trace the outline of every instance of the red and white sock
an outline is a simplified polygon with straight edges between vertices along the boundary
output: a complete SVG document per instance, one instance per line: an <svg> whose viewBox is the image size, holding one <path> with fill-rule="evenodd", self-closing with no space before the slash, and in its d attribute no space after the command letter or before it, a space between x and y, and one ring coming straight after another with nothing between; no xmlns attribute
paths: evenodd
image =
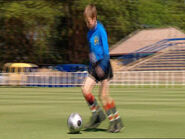
<svg viewBox="0 0 185 139"><path fill-rule="evenodd" d="M99 108L98 104L95 98L92 93L89 93L84 96L89 106L92 113L95 113Z"/></svg>

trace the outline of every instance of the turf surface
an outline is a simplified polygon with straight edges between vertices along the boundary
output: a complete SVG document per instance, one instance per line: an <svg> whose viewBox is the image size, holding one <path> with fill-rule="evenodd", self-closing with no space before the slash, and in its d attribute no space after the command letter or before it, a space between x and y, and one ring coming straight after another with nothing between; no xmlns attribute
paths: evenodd
<svg viewBox="0 0 185 139"><path fill-rule="evenodd" d="M125 88L120 87L118 88L110 88L111 95L115 100L119 111L126 127L121 133L108 133L104 130L108 127L108 120L104 121L97 130L89 132L83 131L79 134L69 134L67 127L67 119L71 112L79 112L83 118L83 122L87 122L91 114L87 105L82 96L80 88L0 88L0 139L58 139L81 138L157 138L181 138L185 137L185 87L177 88L133 88L129 87ZM98 97L98 91L96 87L93 93Z"/></svg>

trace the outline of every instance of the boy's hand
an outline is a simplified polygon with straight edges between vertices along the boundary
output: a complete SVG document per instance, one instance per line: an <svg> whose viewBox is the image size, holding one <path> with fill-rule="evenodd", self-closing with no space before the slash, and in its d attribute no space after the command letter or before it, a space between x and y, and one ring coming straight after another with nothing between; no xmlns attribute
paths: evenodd
<svg viewBox="0 0 185 139"><path fill-rule="evenodd" d="M104 76L104 72L100 66L98 66L95 68L96 72L96 73L98 76L100 78Z"/></svg>

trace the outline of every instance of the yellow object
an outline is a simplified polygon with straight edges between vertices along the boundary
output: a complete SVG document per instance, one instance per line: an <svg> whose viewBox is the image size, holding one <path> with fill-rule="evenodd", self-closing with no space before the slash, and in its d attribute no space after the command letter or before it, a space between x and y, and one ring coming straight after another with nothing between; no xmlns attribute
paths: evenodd
<svg viewBox="0 0 185 139"><path fill-rule="evenodd" d="M7 72L10 73L8 72L15 73L26 72L30 72L35 69L39 67L38 66L34 64L28 63L6 63L3 68L3 72Z"/></svg>
<svg viewBox="0 0 185 139"><path fill-rule="evenodd" d="M26 81L26 77L25 74L26 72L30 72L37 71L35 70L39 67L37 65L28 63L6 63L3 68L3 72L5 73L9 73L5 75L8 77L8 84L11 85L20 85Z"/></svg>

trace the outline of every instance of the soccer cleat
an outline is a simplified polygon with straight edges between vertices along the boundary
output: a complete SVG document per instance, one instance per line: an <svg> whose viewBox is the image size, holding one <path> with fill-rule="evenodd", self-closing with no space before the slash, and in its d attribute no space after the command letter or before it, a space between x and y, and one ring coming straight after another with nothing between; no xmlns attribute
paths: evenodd
<svg viewBox="0 0 185 139"><path fill-rule="evenodd" d="M115 130L115 120L112 121L111 120L108 128L107 131L113 133Z"/></svg>
<svg viewBox="0 0 185 139"><path fill-rule="evenodd" d="M121 118L119 118L115 120L115 127L113 128L115 128L113 132L116 133L121 131L121 130L124 126L122 122Z"/></svg>
<svg viewBox="0 0 185 139"><path fill-rule="evenodd" d="M94 129L99 126L102 121L105 120L106 117L105 116L104 112L101 110L97 110L99 111L92 115L92 116L89 122L85 127L86 130L90 129Z"/></svg>

